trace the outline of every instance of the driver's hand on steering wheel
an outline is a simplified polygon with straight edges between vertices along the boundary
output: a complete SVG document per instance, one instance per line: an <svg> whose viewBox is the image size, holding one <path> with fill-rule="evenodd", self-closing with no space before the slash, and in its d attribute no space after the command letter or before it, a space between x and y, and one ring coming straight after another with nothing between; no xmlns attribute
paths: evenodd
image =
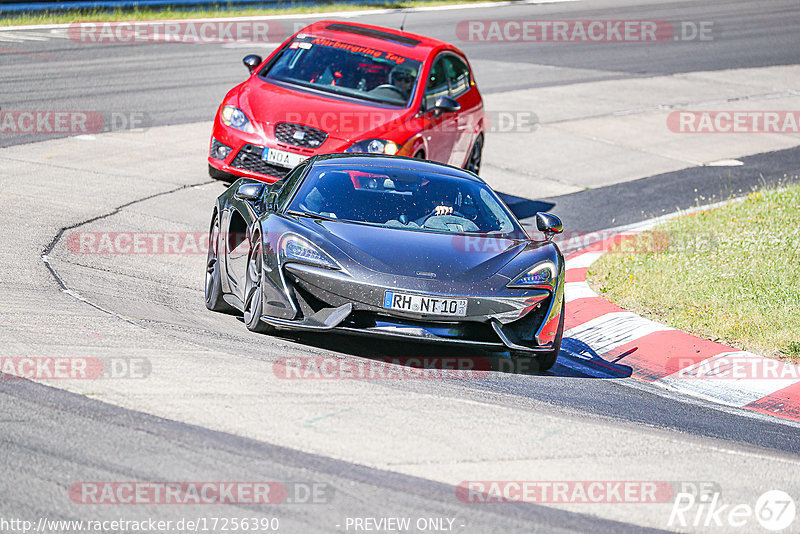
<svg viewBox="0 0 800 534"><path fill-rule="evenodd" d="M453 207L451 207L443 205L439 205L435 207L435 214L438 216L447 215L452 214L454 210Z"/></svg>

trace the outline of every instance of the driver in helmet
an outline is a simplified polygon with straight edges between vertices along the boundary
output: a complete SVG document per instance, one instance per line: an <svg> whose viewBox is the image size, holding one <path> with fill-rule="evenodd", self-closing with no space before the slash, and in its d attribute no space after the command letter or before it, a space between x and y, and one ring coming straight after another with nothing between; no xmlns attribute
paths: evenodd
<svg viewBox="0 0 800 534"><path fill-rule="evenodd" d="M410 94L417 76L416 70L410 66L401 64L396 66L390 71L389 78L390 83L402 92L407 98Z"/></svg>

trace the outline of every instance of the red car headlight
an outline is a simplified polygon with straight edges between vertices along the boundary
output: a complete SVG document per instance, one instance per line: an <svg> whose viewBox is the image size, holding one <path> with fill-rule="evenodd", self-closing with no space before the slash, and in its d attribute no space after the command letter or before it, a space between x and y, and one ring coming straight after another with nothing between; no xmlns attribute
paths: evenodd
<svg viewBox="0 0 800 534"><path fill-rule="evenodd" d="M254 129L250 121L243 111L233 106L224 106L220 114L221 121L227 126L249 133L254 133Z"/></svg>

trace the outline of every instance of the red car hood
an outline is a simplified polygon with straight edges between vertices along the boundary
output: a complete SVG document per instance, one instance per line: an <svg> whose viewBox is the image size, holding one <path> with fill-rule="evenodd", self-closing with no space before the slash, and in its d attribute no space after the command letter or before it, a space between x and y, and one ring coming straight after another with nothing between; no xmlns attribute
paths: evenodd
<svg viewBox="0 0 800 534"><path fill-rule="evenodd" d="M238 99L238 105L267 137L274 138L274 124L281 122L289 122L313 127L327 132L330 137L346 141L354 141L377 136L387 129L403 124L413 113L408 109L389 109L319 96L310 92L301 92L266 82L253 76L248 82L242 84Z"/></svg>

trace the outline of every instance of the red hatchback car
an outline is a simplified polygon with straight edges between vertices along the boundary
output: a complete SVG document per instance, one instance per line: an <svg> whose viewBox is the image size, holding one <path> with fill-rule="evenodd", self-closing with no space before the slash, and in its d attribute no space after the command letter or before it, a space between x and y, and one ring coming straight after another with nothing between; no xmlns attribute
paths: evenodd
<svg viewBox="0 0 800 534"><path fill-rule="evenodd" d="M362 24L322 21L310 25L288 39L264 61L253 54L243 58L252 75L227 94L215 117L208 161L210 176L227 181L242 176L272 182L284 177L298 163L312 155L341 152L361 152L411 156L446 163L479 173L487 121L481 97L464 53L446 42L401 31Z"/></svg>

